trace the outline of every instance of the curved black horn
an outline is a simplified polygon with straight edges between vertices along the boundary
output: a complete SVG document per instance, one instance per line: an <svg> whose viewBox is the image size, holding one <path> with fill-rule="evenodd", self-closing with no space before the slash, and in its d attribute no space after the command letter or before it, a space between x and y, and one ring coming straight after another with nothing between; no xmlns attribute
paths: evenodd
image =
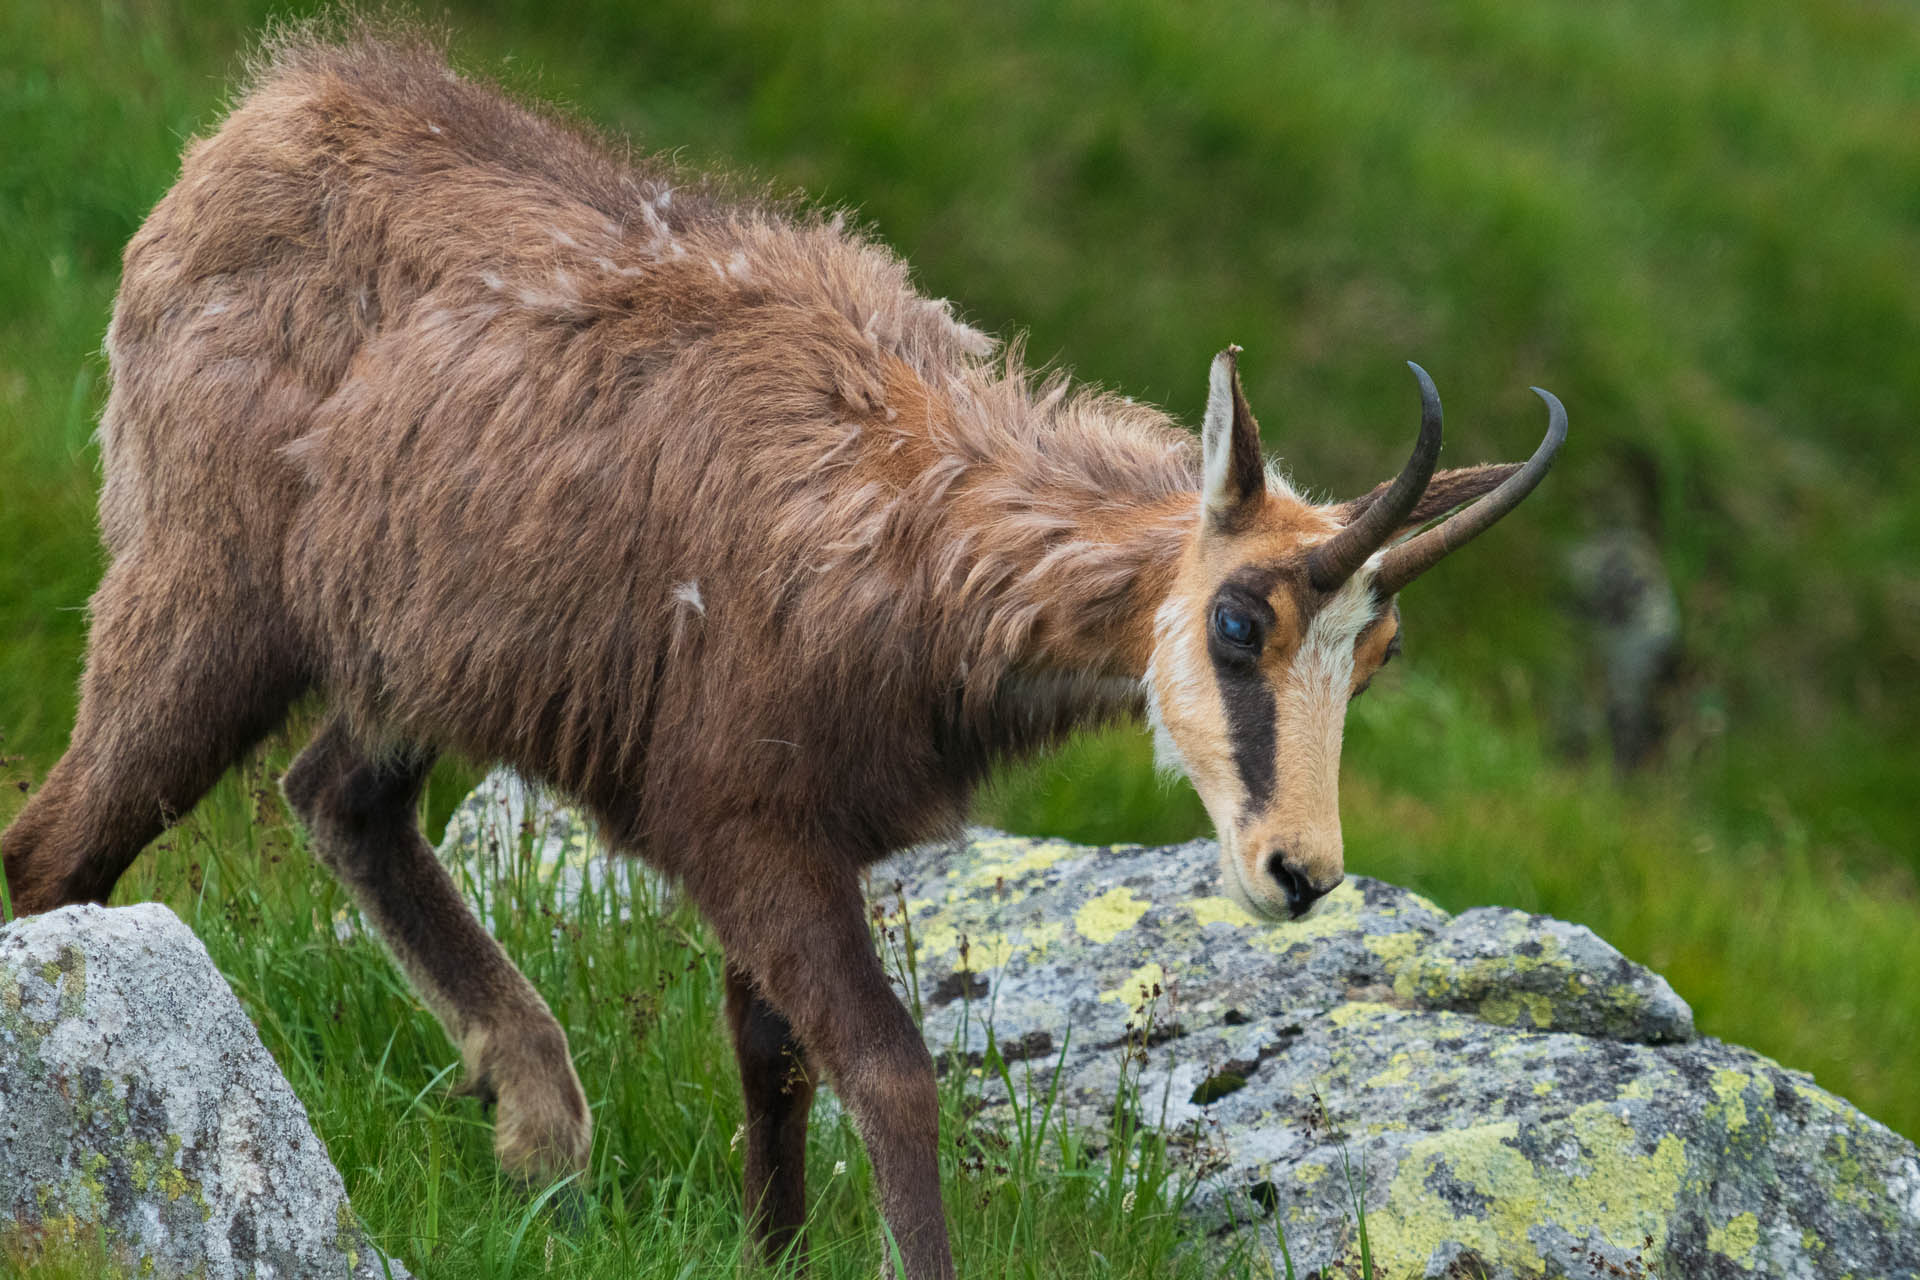
<svg viewBox="0 0 1920 1280"><path fill-rule="evenodd" d="M1368 506L1354 521L1310 553L1307 564L1309 579L1314 588L1325 593L1337 589L1400 528L1420 499L1436 468L1442 440L1442 407L1437 391L1427 373L1417 363L1407 362L1419 383L1422 405L1420 433L1411 457L1386 493Z"/></svg>
<svg viewBox="0 0 1920 1280"><path fill-rule="evenodd" d="M1528 462L1484 498L1386 553L1375 579L1376 590L1384 597L1395 593L1508 513L1537 486L1547 473L1567 434L1567 417L1563 404L1551 393L1535 386L1532 390L1546 402L1550 415L1548 431Z"/></svg>

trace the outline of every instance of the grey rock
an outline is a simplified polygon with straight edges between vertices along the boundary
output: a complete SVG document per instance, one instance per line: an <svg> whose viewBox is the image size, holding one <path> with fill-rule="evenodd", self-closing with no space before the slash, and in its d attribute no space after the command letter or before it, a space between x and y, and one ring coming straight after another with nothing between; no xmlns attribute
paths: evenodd
<svg viewBox="0 0 1920 1280"><path fill-rule="evenodd" d="M1058 1103L1096 1147L1120 1096L1165 1131L1198 1187L1188 1203L1206 1238L1249 1233L1276 1276L1283 1274L1278 1231L1302 1280L1361 1274L1355 1200L1363 1209L1376 1276L1476 1277L1820 1278L1920 1276L1920 1151L1798 1071L1694 1032L1690 1010L1668 984L1579 925L1486 907L1452 916L1411 891L1356 875L1295 923L1256 923L1219 894L1215 844L1097 848L976 831L960 844L908 850L872 870L870 898L882 917L880 948L945 1072L966 1071L991 1122L1058 1089ZM595 888L592 841L536 808L509 867ZM459 835L441 853L484 880L486 849ZM1012 1098L986 1060L990 1037L1014 1085ZM502 809L500 782L472 803Z"/></svg>
<svg viewBox="0 0 1920 1280"><path fill-rule="evenodd" d="M1626 1041L1660 1043L1685 1041L1693 1036L1691 1011L1661 976L1632 963L1583 926L1500 908L1475 908L1462 913L1394 975L1394 993L1424 1006L1471 1012L1487 1022L1532 1029L1568 1031Z"/></svg>
<svg viewBox="0 0 1920 1280"><path fill-rule="evenodd" d="M877 869L874 887L898 952L911 940L928 1044L955 1069L974 1070L990 1118L1053 1087L1085 1130L1100 1131L1126 1078L1146 1118L1164 1126L1201 1185L1189 1205L1211 1232L1255 1231L1280 1275L1279 1227L1298 1276L1359 1275L1358 1197L1377 1276L1602 1277L1644 1270L1666 1278L1912 1276L1920 1273L1920 1151L1808 1078L1746 1049L1695 1036L1689 1009L1664 981L1577 925L1497 908L1448 915L1413 892L1354 876L1301 922L1258 924L1216 895L1216 846L1094 848L975 832L962 847L916 849ZM1011 1067L1016 1099L977 1065L990 1029Z"/></svg>
<svg viewBox="0 0 1920 1280"><path fill-rule="evenodd" d="M349 1207L342 1183L304 1111L199 940L165 906L149 904L116 909L80 905L0 926L0 1232L76 1234L85 1241L103 1227L111 1250L133 1273L211 1277L406 1276L406 1270L370 1247Z"/></svg>

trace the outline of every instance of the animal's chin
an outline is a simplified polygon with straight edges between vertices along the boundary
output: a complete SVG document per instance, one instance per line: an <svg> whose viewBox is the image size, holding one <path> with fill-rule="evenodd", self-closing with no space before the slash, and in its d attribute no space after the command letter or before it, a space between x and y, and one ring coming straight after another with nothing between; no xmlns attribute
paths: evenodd
<svg viewBox="0 0 1920 1280"><path fill-rule="evenodd" d="M1235 904L1258 920L1265 922L1281 922L1292 918L1285 903L1271 903L1264 901L1249 889L1238 859L1234 854L1229 841L1223 838L1220 842L1221 856L1220 878L1227 895Z"/></svg>

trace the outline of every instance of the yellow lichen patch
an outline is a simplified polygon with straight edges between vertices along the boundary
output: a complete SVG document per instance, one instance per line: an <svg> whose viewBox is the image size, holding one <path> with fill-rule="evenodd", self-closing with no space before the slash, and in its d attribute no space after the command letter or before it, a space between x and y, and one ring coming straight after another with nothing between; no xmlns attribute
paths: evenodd
<svg viewBox="0 0 1920 1280"><path fill-rule="evenodd" d="M1062 921L1041 921L1023 926L1018 935L1031 957L1036 959L1044 957L1063 940L1067 927Z"/></svg>
<svg viewBox="0 0 1920 1280"><path fill-rule="evenodd" d="M1108 944L1121 933L1135 925L1151 904L1136 898L1128 887L1120 886L1086 902L1075 914L1075 927L1081 935L1098 944Z"/></svg>
<svg viewBox="0 0 1920 1280"><path fill-rule="evenodd" d="M47 962L40 967L39 975L45 983L56 988L59 1011L62 1017L74 1017L80 1015L84 1008L86 985L86 956L79 948L71 944L62 944L58 959ZM18 1007L18 995L13 1002Z"/></svg>
<svg viewBox="0 0 1920 1280"><path fill-rule="evenodd" d="M1161 965L1156 962L1150 962L1133 971L1120 986L1102 992L1099 999L1103 1002L1125 1002L1134 1015L1138 1015L1155 1000L1154 992L1163 987L1165 975Z"/></svg>
<svg viewBox="0 0 1920 1280"><path fill-rule="evenodd" d="M1238 926L1250 926L1260 923L1236 903L1225 897L1212 896L1193 899L1188 905L1202 927L1216 923L1227 923Z"/></svg>
<svg viewBox="0 0 1920 1280"><path fill-rule="evenodd" d="M1394 1007L1384 1003L1368 1001L1353 1001L1338 1006L1327 1015L1330 1021L1337 1027L1344 1029L1356 1023L1395 1013Z"/></svg>
<svg viewBox="0 0 1920 1280"><path fill-rule="evenodd" d="M168 1135L164 1153L146 1141L134 1141L127 1152L127 1169L129 1181L137 1191L161 1193L171 1202L191 1193L198 1197L198 1188L177 1164L182 1143L178 1135Z"/></svg>
<svg viewBox="0 0 1920 1280"><path fill-rule="evenodd" d="M1403 1051L1394 1054L1388 1067L1364 1082L1366 1088L1383 1088L1406 1084L1412 1079L1412 1056L1408 1053Z"/></svg>
<svg viewBox="0 0 1920 1280"><path fill-rule="evenodd" d="M1535 1169L1511 1142L1517 1135L1517 1125L1510 1121L1455 1130L1416 1142L1402 1160L1384 1205L1368 1214L1374 1268L1387 1274L1418 1273L1441 1241L1455 1240L1486 1253L1517 1252L1528 1226L1541 1219L1544 1198ZM1433 1188L1435 1168L1445 1171L1447 1178L1491 1199L1485 1218L1456 1210Z"/></svg>
<svg viewBox="0 0 1920 1280"><path fill-rule="evenodd" d="M1832 1179L1830 1193L1834 1199L1860 1209L1869 1209L1884 1197L1884 1189L1868 1176L1847 1132L1837 1132L1831 1136L1825 1156L1827 1171Z"/></svg>
<svg viewBox="0 0 1920 1280"><path fill-rule="evenodd" d="M957 952L961 931L946 919L937 917L929 921L917 923L913 926L913 939L916 951L922 960L929 960Z"/></svg>
<svg viewBox="0 0 1920 1280"><path fill-rule="evenodd" d="M1794 1092L1805 1101L1812 1103L1837 1116L1846 1116L1848 1107L1833 1095L1804 1082L1794 1082Z"/></svg>
<svg viewBox="0 0 1920 1280"><path fill-rule="evenodd" d="M925 963L951 956L957 959L962 936L966 936L968 947L967 968L974 972L987 972L1005 967L1023 956L1039 958L1059 944L1067 929L1062 921L1040 921L1025 925L1008 933L995 930L961 927L949 917L936 915L932 919L916 923L913 928L913 940L917 955Z"/></svg>
<svg viewBox="0 0 1920 1280"><path fill-rule="evenodd" d="M987 933L969 938L968 968L976 972L1002 969L1025 949L1001 933Z"/></svg>
<svg viewBox="0 0 1920 1280"><path fill-rule="evenodd" d="M1023 953L1026 948L1002 933L985 933L969 937L968 968L974 972L991 971L1004 968L1017 956Z"/></svg>
<svg viewBox="0 0 1920 1280"><path fill-rule="evenodd" d="M1285 956L1294 948L1333 936L1361 933L1365 903L1362 893L1348 880L1327 895L1309 916L1301 920L1277 923L1256 931L1248 938L1252 944L1276 955Z"/></svg>
<svg viewBox="0 0 1920 1280"><path fill-rule="evenodd" d="M1750 1267L1759 1242L1758 1223L1755 1213L1748 1212L1736 1216L1723 1227L1709 1226L1706 1243L1709 1250L1723 1255L1742 1267Z"/></svg>
<svg viewBox="0 0 1920 1280"><path fill-rule="evenodd" d="M1297 1167L1295 1174L1296 1179L1303 1183L1310 1185L1316 1184L1326 1176L1329 1170L1325 1165L1313 1163L1305 1163Z"/></svg>
<svg viewBox="0 0 1920 1280"><path fill-rule="evenodd" d="M1655 1237L1654 1259L1665 1242L1666 1223L1678 1199L1686 1164L1684 1144L1673 1134L1663 1135L1652 1154L1638 1152L1632 1128L1605 1102L1579 1108L1569 1120L1585 1157L1583 1171L1564 1173L1536 1167L1517 1147L1518 1124L1508 1120L1440 1134L1415 1143L1395 1171L1384 1206L1368 1213L1374 1268L1381 1274L1419 1273L1437 1244L1451 1240L1494 1256L1523 1256L1529 1248L1528 1230L1544 1222L1557 1223L1576 1235L1617 1248L1638 1250L1645 1236ZM1457 1208L1437 1189L1451 1184L1464 1189L1467 1208Z"/></svg>
<svg viewBox="0 0 1920 1280"><path fill-rule="evenodd" d="M1364 940L1366 947L1392 969L1396 969L1412 957L1419 946L1419 936L1410 932L1368 935Z"/></svg>
<svg viewBox="0 0 1920 1280"><path fill-rule="evenodd" d="M1522 1012L1526 1015L1528 1025L1537 1030L1549 1029L1553 1024L1553 1009L1551 1000L1542 994L1530 992L1513 992L1493 995L1482 1001L1477 1012L1484 1021L1501 1026L1512 1027L1520 1024Z"/></svg>
<svg viewBox="0 0 1920 1280"><path fill-rule="evenodd" d="M1713 1077L1712 1086L1723 1109L1724 1122L1729 1135L1736 1134L1747 1125L1747 1113L1743 1093L1751 1079L1747 1075L1732 1069L1723 1067L1716 1070Z"/></svg>
<svg viewBox="0 0 1920 1280"><path fill-rule="evenodd" d="M976 863L963 882L971 888L991 888L1002 881L1009 882L1046 869L1080 851L1076 846L1062 842L1042 842L1012 837L994 837L975 842L971 849Z"/></svg>
<svg viewBox="0 0 1920 1280"><path fill-rule="evenodd" d="M1570 1117L1572 1130L1588 1156L1591 1173L1584 1179L1576 1179L1574 1188L1580 1200L1592 1206L1593 1220L1615 1245L1636 1246L1645 1235L1654 1235L1657 1250L1664 1245L1666 1226L1680 1193L1687 1162L1685 1143L1674 1133L1663 1133L1651 1154L1642 1155L1634 1149L1635 1137L1631 1124L1613 1109L1615 1104L1595 1101L1580 1108Z"/></svg>

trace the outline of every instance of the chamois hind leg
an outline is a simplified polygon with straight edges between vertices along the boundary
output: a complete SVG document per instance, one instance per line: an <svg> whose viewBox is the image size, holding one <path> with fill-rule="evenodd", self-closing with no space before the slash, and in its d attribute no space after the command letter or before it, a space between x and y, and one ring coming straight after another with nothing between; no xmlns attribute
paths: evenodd
<svg viewBox="0 0 1920 1280"><path fill-rule="evenodd" d="M954 1274L941 1199L938 1163L938 1099L932 1059L906 1009L893 993L872 944L856 875L850 862L831 848L810 848L767 832L715 829L703 833L685 859L687 891L712 924L732 964L751 979L753 989L785 1019L810 1061L819 1065L854 1119L873 1165L881 1212L905 1263L905 1280L951 1280Z"/></svg>
<svg viewBox="0 0 1920 1280"><path fill-rule="evenodd" d="M785 1018L754 991L750 976L730 962L726 970L726 1005L743 1087L746 1117L744 1202L749 1228L768 1263L776 1262L798 1243L791 1256L804 1266L805 1178L805 1146L814 1086L803 1049Z"/></svg>
<svg viewBox="0 0 1920 1280"><path fill-rule="evenodd" d="M315 854L347 888L413 985L460 1050L467 1074L462 1090L497 1103L494 1148L507 1173L536 1184L586 1168L591 1132L591 1115L569 1055L566 1036L545 1002L474 916L417 825L417 806L433 756L416 751L380 756L363 752L337 718L322 729L287 772L283 793L308 830Z"/></svg>
<svg viewBox="0 0 1920 1280"><path fill-rule="evenodd" d="M151 839L190 810L227 769L279 723L306 683L276 633L278 622L245 596L236 579L208 569L219 558L175 552L164 563L181 569L168 575L133 553L113 563L91 601L92 618L81 700L69 748L0 839L12 908L26 915L81 901L105 902L124 871Z"/></svg>

